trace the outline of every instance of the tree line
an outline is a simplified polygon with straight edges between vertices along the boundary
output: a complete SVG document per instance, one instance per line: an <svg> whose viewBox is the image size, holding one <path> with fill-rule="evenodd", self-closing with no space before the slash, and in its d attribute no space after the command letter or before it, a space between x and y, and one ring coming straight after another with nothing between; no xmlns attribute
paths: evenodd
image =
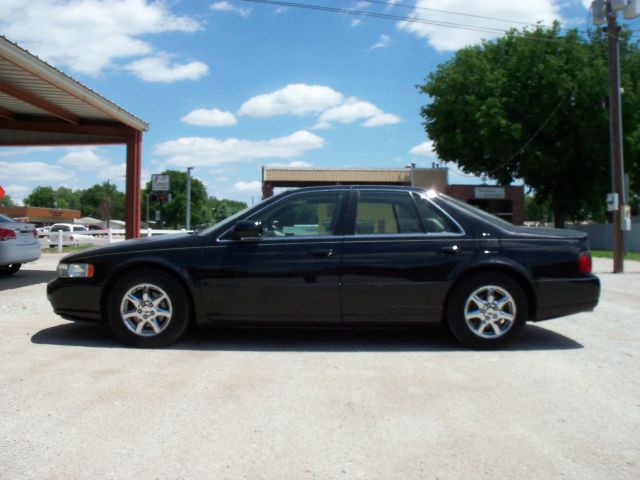
<svg viewBox="0 0 640 480"><path fill-rule="evenodd" d="M81 216L103 219L124 219L125 207L125 194L119 191L114 183L104 182L85 189L72 190L66 187L37 186L22 202L26 206L80 210ZM159 211L160 225L167 228L184 228L186 221L186 173L169 169L162 173L170 177L170 201L162 202L155 198L151 191L151 182L148 182L142 192L142 220L146 221L147 209L149 212L149 220L154 221ZM208 196L205 185L199 180L191 177L191 228L217 222L247 207L246 203L228 199L220 199ZM9 195L5 195L0 201L0 206L16 206Z"/></svg>
<svg viewBox="0 0 640 480"><path fill-rule="evenodd" d="M511 31L501 38L459 50L450 60L438 66L418 88L429 97L429 103L421 109L425 130L441 160L458 164L464 172L487 177L505 185L519 178L531 189L537 208L530 204L528 210L541 217L553 214L556 226L563 227L566 220L590 219L601 222L605 217L605 194L611 191L608 96L607 33L598 28L586 34L574 30L566 31L557 23L550 27L538 27ZM625 165L629 178L630 203L637 208L640 191L640 50L630 31L624 28L621 32L620 52Z"/></svg>

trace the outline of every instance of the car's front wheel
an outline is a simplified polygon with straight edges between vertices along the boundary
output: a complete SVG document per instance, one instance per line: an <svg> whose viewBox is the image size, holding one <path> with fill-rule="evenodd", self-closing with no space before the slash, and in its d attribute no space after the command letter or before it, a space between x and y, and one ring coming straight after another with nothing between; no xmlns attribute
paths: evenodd
<svg viewBox="0 0 640 480"><path fill-rule="evenodd" d="M448 310L448 324L454 336L464 344L472 348L481 349L492 349L502 347L520 333L526 322L527 312L527 299L520 285L510 277L503 274L491 272L472 276L459 283L452 294Z"/></svg>
<svg viewBox="0 0 640 480"><path fill-rule="evenodd" d="M117 282L110 293L108 303L108 316L110 325L116 336L131 346L147 348L157 348L169 345L176 341L184 334L189 322L189 303L185 291L176 279L164 272L153 270L143 270L132 274L126 275Z"/></svg>
<svg viewBox="0 0 640 480"><path fill-rule="evenodd" d="M10 275L15 273L19 271L22 265L23 264L16 263L18 264L12 264L0 267L0 275Z"/></svg>

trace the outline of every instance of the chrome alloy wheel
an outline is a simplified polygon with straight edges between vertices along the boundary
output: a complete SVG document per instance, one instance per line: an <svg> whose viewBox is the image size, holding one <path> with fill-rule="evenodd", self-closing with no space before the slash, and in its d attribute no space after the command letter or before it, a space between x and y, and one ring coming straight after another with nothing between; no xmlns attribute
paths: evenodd
<svg viewBox="0 0 640 480"><path fill-rule="evenodd" d="M159 334L167 328L171 321L173 309L171 300L169 296L163 289L156 285L148 283L134 285L126 292L122 299L120 307L120 314L123 322L127 329L137 335L144 337L151 337Z"/></svg>
<svg viewBox="0 0 640 480"><path fill-rule="evenodd" d="M467 299L464 310L464 317L467 325L474 334L482 338L493 339L503 336L512 328L516 320L517 309L515 300L509 292L503 288L491 285L479 287Z"/></svg>

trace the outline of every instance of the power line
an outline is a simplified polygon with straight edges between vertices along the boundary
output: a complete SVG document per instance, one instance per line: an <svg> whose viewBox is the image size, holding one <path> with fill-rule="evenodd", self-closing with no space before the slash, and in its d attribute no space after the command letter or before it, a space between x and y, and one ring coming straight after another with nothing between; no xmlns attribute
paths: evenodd
<svg viewBox="0 0 640 480"><path fill-rule="evenodd" d="M526 148L540 133L554 116L565 101L570 94L563 96L557 104L539 127L526 141L519 149L514 152L507 160L497 167L490 171L485 174L490 176L500 169L506 166L515 158L523 153Z"/></svg>
<svg viewBox="0 0 640 480"><path fill-rule="evenodd" d="M274 0L243 0L241 1L256 3L296 8L360 16L404 22L424 24L443 27L452 28L489 33L497 33L502 34L506 33L508 29L490 27L476 26L451 22L437 21L376 12L372 12L343 8L293 2ZM554 40L544 38L538 37L542 40Z"/></svg>
<svg viewBox="0 0 640 480"><path fill-rule="evenodd" d="M453 15L464 16L473 18L484 19L508 23L516 23L524 25L537 26L539 24L528 22L520 21L488 16L446 10L423 7L416 5L410 5L399 2L393 3L393 2L378 0L364 0L368 3L381 5L385 5L391 7L397 7L417 10L428 11Z"/></svg>
<svg viewBox="0 0 640 480"><path fill-rule="evenodd" d="M484 26L478 26L458 23L423 19L411 17L375 12L370 12L359 10L302 3L279 0L242 0L240 1L255 3L319 11L375 18L400 22L414 23L430 25L438 27L459 29L494 34L506 34L510 29ZM553 42L559 39L527 35L525 38L533 40ZM385 4L392 5L388 2L381 2Z"/></svg>

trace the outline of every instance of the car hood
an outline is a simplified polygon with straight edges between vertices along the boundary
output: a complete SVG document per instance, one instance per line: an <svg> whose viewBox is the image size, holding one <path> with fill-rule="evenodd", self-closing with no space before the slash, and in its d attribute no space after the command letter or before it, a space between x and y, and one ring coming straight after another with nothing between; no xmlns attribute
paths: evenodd
<svg viewBox="0 0 640 480"><path fill-rule="evenodd" d="M78 260L98 256L129 252L136 252L154 250L184 246L190 243L194 240L195 236L187 233L179 233L177 234L161 235L127 240L104 246L95 247L72 254L64 257L61 261L66 262Z"/></svg>
<svg viewBox="0 0 640 480"><path fill-rule="evenodd" d="M587 238L588 234L585 232L574 230L550 228L529 227L519 226L518 227L514 227L511 233L516 236L520 236L532 238L545 238L568 239L580 239Z"/></svg>

